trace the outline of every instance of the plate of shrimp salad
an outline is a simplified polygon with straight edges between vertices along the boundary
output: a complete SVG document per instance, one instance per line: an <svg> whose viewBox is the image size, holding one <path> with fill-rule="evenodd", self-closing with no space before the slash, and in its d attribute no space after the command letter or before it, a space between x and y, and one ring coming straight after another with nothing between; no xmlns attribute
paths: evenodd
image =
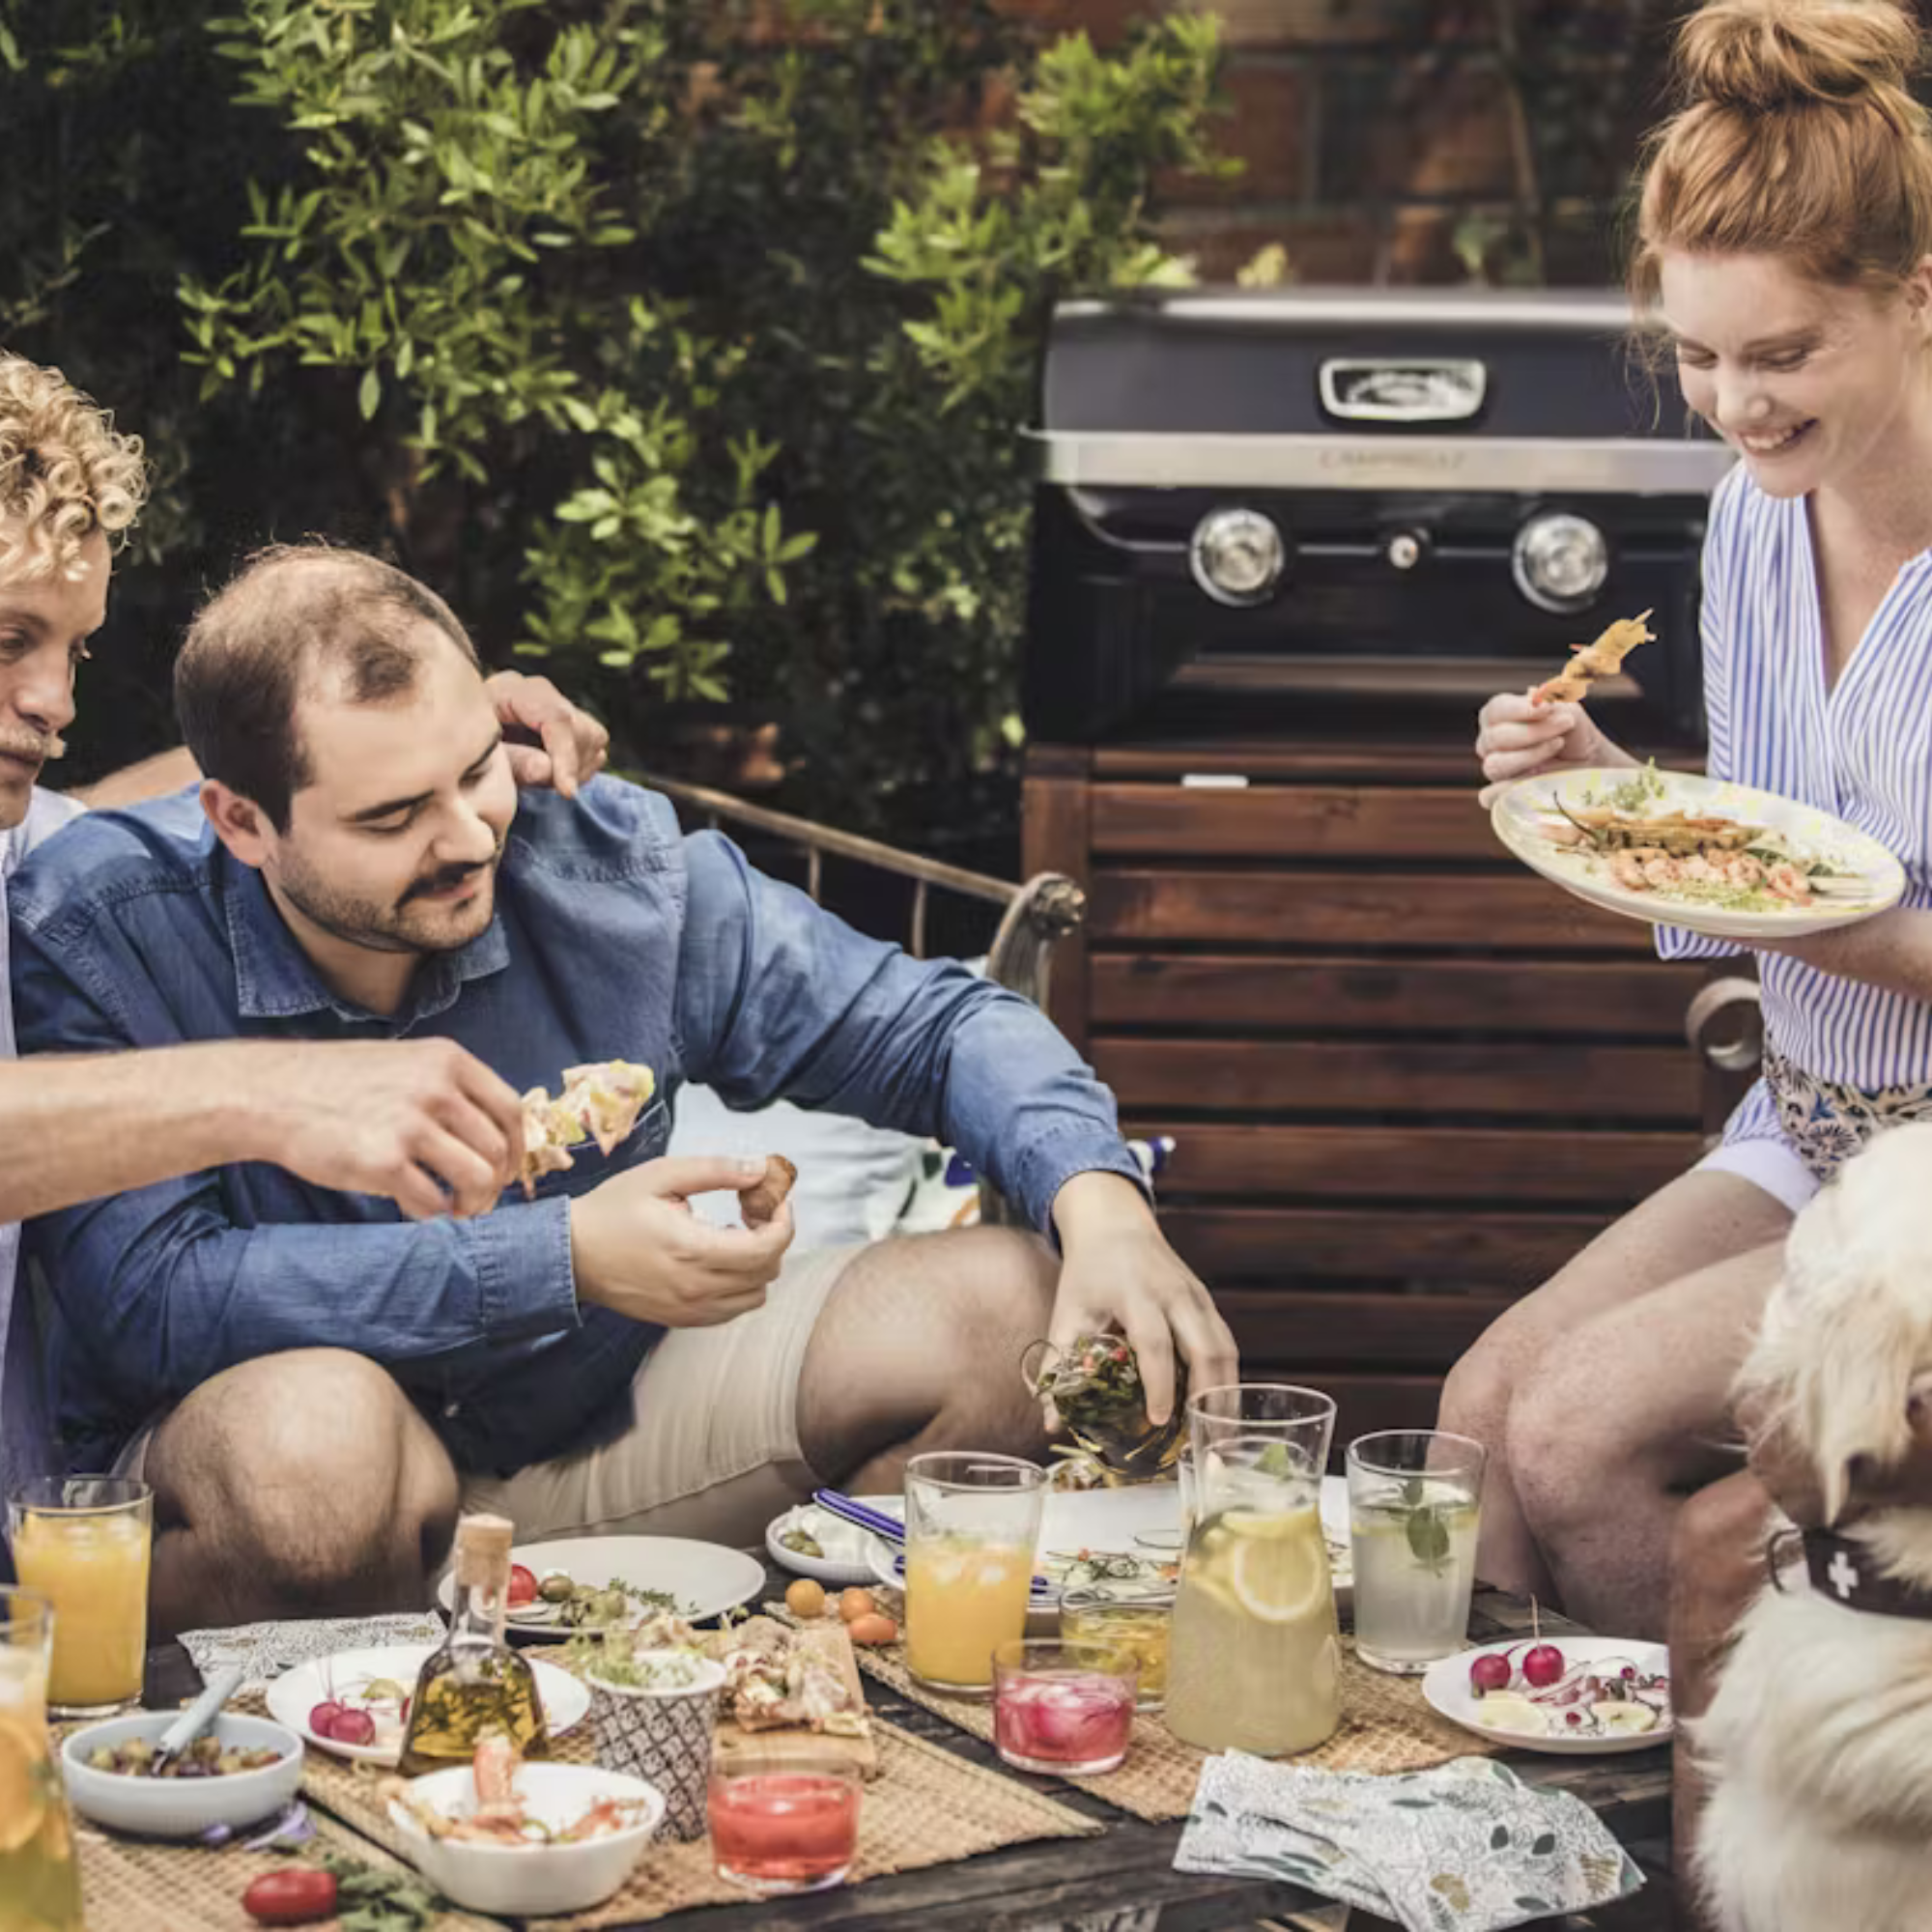
<svg viewBox="0 0 1932 1932"><path fill-rule="evenodd" d="M1717 937L1747 939L1793 937L1855 923L1895 905L1905 889L1900 861L1876 838L1812 807L1749 787L1648 766L1640 769L1590 769L1533 775L1508 787L1494 802L1491 821L1500 840L1515 856L1558 885L1607 910Z"/></svg>

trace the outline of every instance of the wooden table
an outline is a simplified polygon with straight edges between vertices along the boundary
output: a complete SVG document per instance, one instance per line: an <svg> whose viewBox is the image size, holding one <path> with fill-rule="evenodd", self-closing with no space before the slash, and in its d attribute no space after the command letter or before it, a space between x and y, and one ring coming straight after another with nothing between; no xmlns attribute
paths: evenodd
<svg viewBox="0 0 1932 1932"><path fill-rule="evenodd" d="M653 1932L781 1932L788 1928L920 1926L938 1932L1024 1932L1078 1925L1123 1932L1214 1932L1265 1920L1302 1932L1374 1932L1385 1923L1344 1909L1293 1886L1179 1872L1171 1865L1182 1826L1146 1823L1059 1780L1002 1770L1107 1826L1104 1836L1017 1846L971 1860L802 1897L699 1908L647 1922ZM1669 1753L1661 1749L1608 1757L1553 1757L1513 1752L1507 1760L1530 1782L1575 1792L1624 1843L1658 1844L1668 1833ZM999 1766L992 1747L868 1678L871 1709L905 1729L978 1764ZM194 1694L200 1680L185 1650L173 1643L151 1651L145 1702L163 1709ZM1478 1593L1470 1634L1481 1642L1529 1632L1528 1605L1486 1590ZM1608 1932L1664 1932L1671 1919L1655 1884L1634 1901L1588 1923ZM1559 1635L1577 1627L1546 1613L1542 1629ZM772 1594L781 1594L785 1577L771 1573Z"/></svg>

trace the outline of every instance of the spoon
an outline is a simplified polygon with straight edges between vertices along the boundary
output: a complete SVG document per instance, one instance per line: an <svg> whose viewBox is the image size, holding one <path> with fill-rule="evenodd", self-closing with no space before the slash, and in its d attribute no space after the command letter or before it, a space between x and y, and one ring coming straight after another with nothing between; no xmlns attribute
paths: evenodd
<svg viewBox="0 0 1932 1932"><path fill-rule="evenodd" d="M210 1681L199 1697L162 1733L144 1775L156 1777L212 1724L225 1704L239 1689L245 1674L243 1665L238 1663L225 1668Z"/></svg>

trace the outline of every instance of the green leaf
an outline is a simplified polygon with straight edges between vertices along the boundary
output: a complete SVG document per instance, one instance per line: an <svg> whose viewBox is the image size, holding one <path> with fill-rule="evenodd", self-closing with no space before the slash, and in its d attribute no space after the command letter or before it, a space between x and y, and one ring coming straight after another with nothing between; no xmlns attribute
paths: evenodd
<svg viewBox="0 0 1932 1932"><path fill-rule="evenodd" d="M358 390L358 407L364 420L373 419L381 404L383 385L378 368L372 365L364 373Z"/></svg>
<svg viewBox="0 0 1932 1932"><path fill-rule="evenodd" d="M1441 1508L1433 1504L1410 1510L1406 1522L1406 1535L1408 1548L1418 1562L1433 1568L1447 1560L1451 1547L1451 1535Z"/></svg>

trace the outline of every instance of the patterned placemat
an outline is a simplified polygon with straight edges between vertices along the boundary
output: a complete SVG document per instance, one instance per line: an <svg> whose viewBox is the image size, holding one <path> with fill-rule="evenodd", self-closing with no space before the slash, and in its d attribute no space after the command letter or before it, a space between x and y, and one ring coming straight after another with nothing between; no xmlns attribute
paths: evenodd
<svg viewBox="0 0 1932 1932"><path fill-rule="evenodd" d="M85 1918L88 1932L261 1932L257 1923L242 1909L242 1894L257 1876L301 1862L298 1855L153 1843L112 1836L76 1820ZM311 1814L319 1837L383 1869L398 1868L400 1861L334 1820ZM435 1920L434 1932L502 1932L499 1921L451 1910Z"/></svg>
<svg viewBox="0 0 1932 1932"><path fill-rule="evenodd" d="M1500 1747L1440 1718L1424 1700L1418 1681L1370 1669L1356 1659L1352 1640L1345 1637L1341 1684L1342 1724L1332 1738L1293 1762L1328 1770L1385 1774L1425 1769L1456 1757L1494 1753ZM1144 1819L1158 1822L1186 1817L1207 1753L1173 1737L1158 1713L1137 1716L1128 1759L1114 1773L1066 1780ZM901 1645L860 1650L861 1667L901 1694L988 1742L993 1736L991 1702L947 1697L918 1686L904 1666Z"/></svg>
<svg viewBox="0 0 1932 1932"><path fill-rule="evenodd" d="M875 1718L881 1775L864 1788L858 1859L850 1882L936 1865L1027 1841L1096 1835L1105 1828L1009 1776L982 1768ZM589 1928L648 1919L697 1905L746 1901L747 1892L715 1875L707 1841L653 1845L624 1888L602 1907L566 1920L535 1921L559 1927ZM302 1786L311 1799L389 1851L401 1851L401 1841L377 1793L383 1774L310 1750ZM554 1758L564 1761L591 1761L587 1724L556 1741Z"/></svg>

